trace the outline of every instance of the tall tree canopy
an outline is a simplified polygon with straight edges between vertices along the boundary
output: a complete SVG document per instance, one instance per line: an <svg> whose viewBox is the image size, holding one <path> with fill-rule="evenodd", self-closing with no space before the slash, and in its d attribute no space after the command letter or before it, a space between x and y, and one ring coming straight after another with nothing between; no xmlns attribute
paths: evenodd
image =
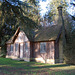
<svg viewBox="0 0 75 75"><path fill-rule="evenodd" d="M48 14L52 21L55 20L57 20L58 11L57 8L59 5L63 6L63 14L65 14L67 6L68 6L66 1L64 0L52 0L50 3L50 12Z"/></svg>
<svg viewBox="0 0 75 75"><path fill-rule="evenodd" d="M18 26L20 26L29 30L31 30L32 27L34 29L36 26L37 28L38 18L38 9L37 2L34 0L24 0L23 2L19 0L1 0L0 5L0 46L4 46L6 41L13 35Z"/></svg>
<svg viewBox="0 0 75 75"><path fill-rule="evenodd" d="M66 44L66 48L64 49L64 56L67 62L68 61L69 63L74 63L75 64L74 56L75 57L75 46L74 45L75 44L75 15L74 14L72 15L72 14L68 13L68 11L72 12L69 10L68 9L72 9L69 7L68 6L69 6L68 3L66 2L66 0L53 0L50 2L50 8L49 9L51 10L49 12L47 15L46 14L44 19L49 20L49 23L54 22L58 25L60 25L60 23L59 23L60 21L58 21L60 19L58 18L59 16L58 16L58 10L57 9L58 6L60 5L63 6L63 9L62 9L63 11L62 11L63 12L64 24L65 25L65 29L66 29L66 42L67 44ZM75 5L74 2L72 2L70 3L74 7ZM74 11L73 13L75 13ZM68 7L68 8L67 7ZM48 22L48 21L47 21ZM73 61L72 61L73 60Z"/></svg>

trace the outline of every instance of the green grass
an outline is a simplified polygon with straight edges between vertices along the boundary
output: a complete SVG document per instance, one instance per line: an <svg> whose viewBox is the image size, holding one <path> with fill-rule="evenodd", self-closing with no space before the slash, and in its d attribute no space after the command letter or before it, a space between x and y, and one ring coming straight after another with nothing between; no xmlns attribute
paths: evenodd
<svg viewBox="0 0 75 75"><path fill-rule="evenodd" d="M75 75L75 66L73 65L61 64L57 64L53 65L41 63L31 62L20 61L9 59L4 58L0 58L0 75Z"/></svg>

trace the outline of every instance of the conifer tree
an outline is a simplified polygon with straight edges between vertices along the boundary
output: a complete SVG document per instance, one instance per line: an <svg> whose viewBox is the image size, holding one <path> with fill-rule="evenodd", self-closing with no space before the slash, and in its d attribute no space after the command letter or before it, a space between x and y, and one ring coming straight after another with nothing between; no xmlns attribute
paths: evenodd
<svg viewBox="0 0 75 75"><path fill-rule="evenodd" d="M32 28L34 29L37 25L37 21L36 23L37 19L36 20L33 18L38 12L38 9L36 9L37 5L36 6L37 2L34 0L28 0L28 3L27 0L22 1L24 2L17 0L3 0L3 2L0 2L0 45L2 48L6 48L3 46L5 46L5 42L12 36L18 27L18 26L22 26L20 27L25 28L29 30ZM35 5L35 9L34 7ZM35 15L34 14L35 12Z"/></svg>

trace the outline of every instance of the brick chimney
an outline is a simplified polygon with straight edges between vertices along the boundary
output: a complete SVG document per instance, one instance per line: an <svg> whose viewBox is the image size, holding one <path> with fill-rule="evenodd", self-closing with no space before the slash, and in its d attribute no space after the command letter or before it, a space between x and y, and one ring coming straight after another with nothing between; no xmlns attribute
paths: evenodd
<svg viewBox="0 0 75 75"><path fill-rule="evenodd" d="M65 28L64 19L62 13L62 8L64 8L60 5L57 7L59 15L59 21L62 23L60 23L62 26L62 30L63 42L63 47L64 47L66 43L65 32Z"/></svg>
<svg viewBox="0 0 75 75"><path fill-rule="evenodd" d="M64 8L60 5L57 7L59 15L58 21L58 25L61 25L62 31L61 29L62 34L61 39L62 37L62 49L60 54L63 54L64 48L65 50L66 43L65 32L65 28L64 19L62 13L63 15L62 10L62 8ZM59 55L60 62L63 62L63 55L61 55L60 57Z"/></svg>
<svg viewBox="0 0 75 75"><path fill-rule="evenodd" d="M62 16L62 8L63 8L60 4L57 8L58 10L59 16Z"/></svg>

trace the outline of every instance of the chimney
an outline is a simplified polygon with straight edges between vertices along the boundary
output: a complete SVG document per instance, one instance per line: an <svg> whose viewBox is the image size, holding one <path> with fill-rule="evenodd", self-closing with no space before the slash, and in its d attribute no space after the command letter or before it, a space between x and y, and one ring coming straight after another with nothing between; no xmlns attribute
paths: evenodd
<svg viewBox="0 0 75 75"><path fill-rule="evenodd" d="M60 59L59 57L59 62L63 62L63 52L65 50L66 44L66 43L65 30L64 19L62 13L63 15L62 10L62 8L64 8L60 5L57 7L59 15L58 21L58 25L61 25L61 29L60 29L62 36L61 35L62 41L61 39L62 45L62 50L60 51L61 53L59 54L62 54L60 57L59 55Z"/></svg>
<svg viewBox="0 0 75 75"><path fill-rule="evenodd" d="M60 25L64 25L63 14L62 16L63 12L62 14L62 8L64 8L60 5L57 7L58 11L58 15L57 24Z"/></svg>
<svg viewBox="0 0 75 75"><path fill-rule="evenodd" d="M66 43L66 39L65 34L66 36L65 28L64 19L62 13L62 8L64 8L60 5L56 8L58 9L59 17L59 21L60 23L58 24L61 24L62 30L62 39L63 51L65 49Z"/></svg>
<svg viewBox="0 0 75 75"><path fill-rule="evenodd" d="M60 4L57 8L58 10L59 16L62 16L62 8L63 8Z"/></svg>

